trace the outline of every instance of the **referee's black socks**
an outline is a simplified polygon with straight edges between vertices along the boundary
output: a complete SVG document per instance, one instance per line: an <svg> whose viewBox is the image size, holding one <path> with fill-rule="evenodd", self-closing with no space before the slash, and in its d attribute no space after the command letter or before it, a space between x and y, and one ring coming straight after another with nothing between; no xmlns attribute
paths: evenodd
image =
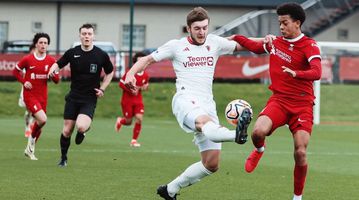
<svg viewBox="0 0 359 200"><path fill-rule="evenodd" d="M67 154L71 141L71 137L66 138L61 132L60 142L61 150L61 157L63 160L67 160Z"/></svg>

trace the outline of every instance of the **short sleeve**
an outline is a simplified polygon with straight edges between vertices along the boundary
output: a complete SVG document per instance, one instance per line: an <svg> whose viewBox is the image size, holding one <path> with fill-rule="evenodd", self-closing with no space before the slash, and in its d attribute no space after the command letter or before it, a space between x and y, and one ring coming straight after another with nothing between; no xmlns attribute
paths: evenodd
<svg viewBox="0 0 359 200"><path fill-rule="evenodd" d="M308 64L312 59L317 58L321 59L321 58L319 46L314 42L316 41L312 41L310 44L305 47L305 51L304 52L306 56L307 60L308 58Z"/></svg>
<svg viewBox="0 0 359 200"><path fill-rule="evenodd" d="M104 53L104 60L105 58L104 62L104 66L103 67L106 74L108 74L112 72L113 70L113 65L110 59L108 54L106 53Z"/></svg>
<svg viewBox="0 0 359 200"><path fill-rule="evenodd" d="M212 37L218 42L219 48L219 55L231 54L235 51L237 43L237 42L230 40L227 39L222 37L216 36Z"/></svg>
<svg viewBox="0 0 359 200"><path fill-rule="evenodd" d="M163 60L170 59L172 59L174 56L175 47L178 40L171 40L158 48L157 50L152 53L151 54L151 55L156 62Z"/></svg>
<svg viewBox="0 0 359 200"><path fill-rule="evenodd" d="M26 56L22 58L17 64L17 69L21 71L21 70L26 68L28 65L28 56Z"/></svg>
<svg viewBox="0 0 359 200"><path fill-rule="evenodd" d="M70 57L72 49L68 49L70 50L67 50L64 54L57 62L58 65L60 69L66 66L70 61Z"/></svg>

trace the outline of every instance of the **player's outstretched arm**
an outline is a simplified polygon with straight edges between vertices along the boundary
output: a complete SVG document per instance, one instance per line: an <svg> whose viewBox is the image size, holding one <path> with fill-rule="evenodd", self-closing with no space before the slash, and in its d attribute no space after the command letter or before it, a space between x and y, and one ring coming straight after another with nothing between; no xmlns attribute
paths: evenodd
<svg viewBox="0 0 359 200"><path fill-rule="evenodd" d="M139 59L132 67L127 73L124 83L129 89L135 91L136 89L136 80L134 76L135 74L139 72L144 71L147 66L155 62L154 57L153 59L152 55L147 55L147 56L139 58Z"/></svg>
<svg viewBox="0 0 359 200"><path fill-rule="evenodd" d="M265 51L263 45L269 42L271 43L272 42L271 35L267 36L265 37L267 38L248 38L242 35L233 35L229 37L228 38L228 39L236 41L239 45L237 45L236 50L239 51L248 50L254 53L258 54L265 53Z"/></svg>

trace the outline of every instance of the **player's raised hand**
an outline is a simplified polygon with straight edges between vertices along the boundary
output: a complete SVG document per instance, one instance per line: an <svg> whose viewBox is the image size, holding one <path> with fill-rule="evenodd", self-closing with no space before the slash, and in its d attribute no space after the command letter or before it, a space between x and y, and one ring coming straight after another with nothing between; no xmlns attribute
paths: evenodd
<svg viewBox="0 0 359 200"><path fill-rule="evenodd" d="M234 37L237 35L232 35L228 37L225 37L229 40L234 40Z"/></svg>
<svg viewBox="0 0 359 200"><path fill-rule="evenodd" d="M131 90L132 93L136 92L137 89L136 84L136 79L133 74L128 73L126 76L124 83L125 86L130 90Z"/></svg>
<svg viewBox="0 0 359 200"><path fill-rule="evenodd" d="M272 45L273 40L277 39L276 38L276 36L274 35L269 34L267 35L266 35L263 42L266 44L269 43L269 45Z"/></svg>
<svg viewBox="0 0 359 200"><path fill-rule="evenodd" d="M293 77L296 77L296 72L289 68L284 66L282 66L283 72L287 73Z"/></svg>

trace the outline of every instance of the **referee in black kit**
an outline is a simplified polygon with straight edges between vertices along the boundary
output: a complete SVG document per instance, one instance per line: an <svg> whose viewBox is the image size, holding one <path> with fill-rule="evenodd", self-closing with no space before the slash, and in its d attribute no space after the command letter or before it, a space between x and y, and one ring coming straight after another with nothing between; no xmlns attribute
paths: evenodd
<svg viewBox="0 0 359 200"><path fill-rule="evenodd" d="M60 138L61 154L61 159L58 165L61 167L67 166L67 154L70 144L71 136L76 124L77 129L77 134L75 140L75 144L81 144L85 136L85 133L89 130L94 114L97 102L97 98L103 97L105 92L106 87L110 84L113 76L113 66L107 53L103 51L99 48L93 45L94 35L94 27L90 24L84 24L79 29L79 34L81 45L77 46L66 51L64 55L54 64L51 67L49 71L49 76L51 77L58 71L70 63L71 73L71 87L70 91L65 98L66 102L64 110L64 124L62 133ZM100 86L100 76L103 68L104 69L105 75L102 83Z"/></svg>

